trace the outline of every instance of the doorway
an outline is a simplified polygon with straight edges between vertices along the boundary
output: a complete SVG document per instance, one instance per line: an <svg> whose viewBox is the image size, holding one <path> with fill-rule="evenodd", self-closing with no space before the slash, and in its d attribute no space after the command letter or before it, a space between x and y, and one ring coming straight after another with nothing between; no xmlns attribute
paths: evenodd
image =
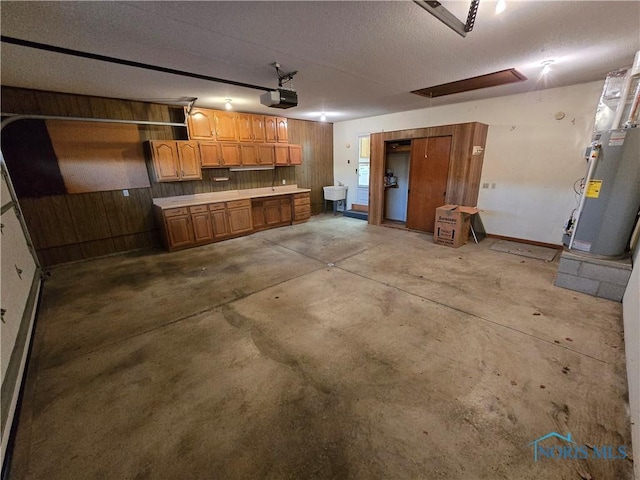
<svg viewBox="0 0 640 480"><path fill-rule="evenodd" d="M435 209L445 204L452 140L452 136L442 136L413 139L411 143L409 185L406 228L433 233L435 220Z"/></svg>

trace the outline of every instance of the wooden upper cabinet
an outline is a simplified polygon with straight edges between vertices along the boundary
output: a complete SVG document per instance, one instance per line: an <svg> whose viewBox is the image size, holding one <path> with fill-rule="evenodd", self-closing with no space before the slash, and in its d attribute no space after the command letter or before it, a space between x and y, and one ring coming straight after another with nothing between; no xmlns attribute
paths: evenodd
<svg viewBox="0 0 640 480"><path fill-rule="evenodd" d="M238 114L224 111L214 111L214 119L216 138L219 141L238 141L238 136L236 128L236 115Z"/></svg>
<svg viewBox="0 0 640 480"><path fill-rule="evenodd" d="M277 117L277 143L288 143L288 126L287 119L282 117Z"/></svg>
<svg viewBox="0 0 640 480"><path fill-rule="evenodd" d="M258 161L260 165L275 165L275 146L270 144L261 144L257 146L258 156Z"/></svg>
<svg viewBox="0 0 640 480"><path fill-rule="evenodd" d="M194 141L149 141L156 181L160 182L188 180L194 180L201 179L202 175L200 163L200 154L198 142Z"/></svg>
<svg viewBox="0 0 640 480"><path fill-rule="evenodd" d="M240 144L241 156L241 160L242 166L255 166L259 165L258 152L256 146L251 144Z"/></svg>
<svg viewBox="0 0 640 480"><path fill-rule="evenodd" d="M198 142L200 151L201 162L201 166L204 168L220 167L224 166L222 157L221 146L218 142Z"/></svg>
<svg viewBox="0 0 640 480"><path fill-rule="evenodd" d="M278 131L277 118L275 117L265 117L264 121L265 139L266 143L277 143L277 129Z"/></svg>
<svg viewBox="0 0 640 480"><path fill-rule="evenodd" d="M196 180L202 178L202 174L200 162L200 155L198 143L194 141L177 141L177 147L180 170L180 178L183 180Z"/></svg>
<svg viewBox="0 0 640 480"><path fill-rule="evenodd" d="M300 145L288 145L289 157L289 165L302 165L302 150Z"/></svg>
<svg viewBox="0 0 640 480"><path fill-rule="evenodd" d="M252 123L252 115L248 114L238 113L236 116L236 125L239 142L253 142Z"/></svg>
<svg viewBox="0 0 640 480"><path fill-rule="evenodd" d="M240 145L237 143L221 143L220 146L223 166L241 166L241 158Z"/></svg>
<svg viewBox="0 0 640 480"><path fill-rule="evenodd" d="M261 142L259 143L265 142L265 117L261 115L252 115L251 117L253 140L255 142Z"/></svg>
<svg viewBox="0 0 640 480"><path fill-rule="evenodd" d="M151 141L150 144L153 164L157 182L158 181L175 181L180 180L178 155L176 142L172 141Z"/></svg>
<svg viewBox="0 0 640 480"><path fill-rule="evenodd" d="M195 140L201 139L206 140L215 139L215 131L214 114L213 110L198 108L192 108L191 113L187 115L187 108L185 108L185 114L187 118L188 135L190 139Z"/></svg>

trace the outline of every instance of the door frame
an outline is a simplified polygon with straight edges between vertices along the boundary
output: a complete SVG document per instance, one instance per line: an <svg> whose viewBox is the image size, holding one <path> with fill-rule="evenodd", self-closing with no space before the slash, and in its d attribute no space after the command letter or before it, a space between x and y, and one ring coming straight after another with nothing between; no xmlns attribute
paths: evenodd
<svg viewBox="0 0 640 480"><path fill-rule="evenodd" d="M477 122L465 123L377 133L372 133L370 137L371 141L369 203L368 224L379 225L383 224L384 198L384 185L386 142L391 142L418 138L442 136L452 136L450 163L445 200L445 203L469 206L476 206L479 189L487 135L488 125Z"/></svg>

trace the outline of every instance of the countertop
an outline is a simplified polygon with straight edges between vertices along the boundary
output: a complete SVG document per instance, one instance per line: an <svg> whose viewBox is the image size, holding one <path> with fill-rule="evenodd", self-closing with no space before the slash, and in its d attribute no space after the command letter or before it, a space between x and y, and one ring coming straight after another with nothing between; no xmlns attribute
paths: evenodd
<svg viewBox="0 0 640 480"><path fill-rule="evenodd" d="M168 197L154 198L153 204L164 210L164 209L184 207L212 203L274 196L310 192L310 189L300 188L296 185L287 185L283 186L267 187L250 189L234 190Z"/></svg>

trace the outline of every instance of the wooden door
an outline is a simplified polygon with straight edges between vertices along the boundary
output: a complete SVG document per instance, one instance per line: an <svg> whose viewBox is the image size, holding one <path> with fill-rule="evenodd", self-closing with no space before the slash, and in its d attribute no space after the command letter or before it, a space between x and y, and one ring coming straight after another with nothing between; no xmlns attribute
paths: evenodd
<svg viewBox="0 0 640 480"><path fill-rule="evenodd" d="M247 205L243 207L233 208L228 208L228 216L230 231L231 234L248 233L253 230L252 219L251 204L247 202ZM228 202L228 204L235 203L233 202Z"/></svg>
<svg viewBox="0 0 640 480"><path fill-rule="evenodd" d="M265 200L264 203L265 221L267 225L275 225L281 223L280 199L275 199Z"/></svg>
<svg viewBox="0 0 640 480"><path fill-rule="evenodd" d="M165 142L157 141L150 142L152 153L153 163L157 181L175 181L180 179L180 176L178 166L178 155L176 143L171 141Z"/></svg>
<svg viewBox="0 0 640 480"><path fill-rule="evenodd" d="M276 143L277 141L278 120L277 117L265 117L264 125L265 131L265 141L269 143Z"/></svg>
<svg viewBox="0 0 640 480"><path fill-rule="evenodd" d="M241 156L241 162L243 166L258 166L258 155L257 150L255 145L251 144L247 145L248 144L240 144Z"/></svg>
<svg viewBox="0 0 640 480"><path fill-rule="evenodd" d="M200 179L202 178L202 174L200 162L200 154L197 142L193 141L177 141L178 156L180 164L180 176L182 180L189 180Z"/></svg>
<svg viewBox="0 0 640 480"><path fill-rule="evenodd" d="M280 166L289 166L289 150L288 146L284 145L274 145L275 153L275 165Z"/></svg>
<svg viewBox="0 0 640 480"><path fill-rule="evenodd" d="M299 145L289 145L288 150L289 148L289 161L290 165L302 165L302 155L301 146Z"/></svg>
<svg viewBox="0 0 640 480"><path fill-rule="evenodd" d="M220 146L223 163L224 166L241 166L240 148L239 144L235 143L221 143Z"/></svg>
<svg viewBox="0 0 640 480"><path fill-rule="evenodd" d="M242 114L238 113L236 117L236 122L238 138L239 142L249 142L253 141L252 128L252 114Z"/></svg>
<svg viewBox="0 0 640 480"><path fill-rule="evenodd" d="M262 229L266 226L266 222L264 212L264 202L261 200L252 200L252 220L254 229Z"/></svg>
<svg viewBox="0 0 640 480"><path fill-rule="evenodd" d="M251 117L252 129L253 141L257 143L265 142L265 133L264 120L264 116L258 115L252 115Z"/></svg>
<svg viewBox="0 0 640 480"><path fill-rule="evenodd" d="M282 198L280 204L281 210L281 214L280 214L282 222L290 224L292 220L292 207L291 198Z"/></svg>
<svg viewBox="0 0 640 480"><path fill-rule="evenodd" d="M221 239L230 236L229 225L227 215L226 204L223 202L209 205L214 239Z"/></svg>
<svg viewBox="0 0 640 480"><path fill-rule="evenodd" d="M193 108L187 118L188 135L190 139L215 139L215 132L213 115L213 111L207 109Z"/></svg>
<svg viewBox="0 0 640 480"><path fill-rule="evenodd" d="M220 144L215 142L199 142L199 146L201 162L201 166L204 168L209 167L218 167L222 166L222 155L220 149Z"/></svg>
<svg viewBox="0 0 640 480"><path fill-rule="evenodd" d="M216 135L216 139L219 141L237 141L238 137L236 129L236 122L235 120L236 114L223 111L214 111L214 116Z"/></svg>
<svg viewBox="0 0 640 480"><path fill-rule="evenodd" d="M282 117L277 117L277 143L288 143L288 128L287 119Z"/></svg>
<svg viewBox="0 0 640 480"><path fill-rule="evenodd" d="M214 240L213 231L208 206L206 205L200 206L190 207L191 216L194 234L194 239L196 243L206 242L210 242Z"/></svg>
<svg viewBox="0 0 640 480"><path fill-rule="evenodd" d="M435 209L445 204L445 200L451 147L451 136L415 139L412 141L409 176L409 187L406 228L429 232L433 232L435 220Z"/></svg>
<svg viewBox="0 0 640 480"><path fill-rule="evenodd" d="M178 216L166 218L166 229L170 248L181 247L190 245L194 243L193 236L193 232L189 215Z"/></svg>
<svg viewBox="0 0 640 480"><path fill-rule="evenodd" d="M258 145L258 161L260 165L266 165L271 166L275 164L275 160L274 145L266 144Z"/></svg>

